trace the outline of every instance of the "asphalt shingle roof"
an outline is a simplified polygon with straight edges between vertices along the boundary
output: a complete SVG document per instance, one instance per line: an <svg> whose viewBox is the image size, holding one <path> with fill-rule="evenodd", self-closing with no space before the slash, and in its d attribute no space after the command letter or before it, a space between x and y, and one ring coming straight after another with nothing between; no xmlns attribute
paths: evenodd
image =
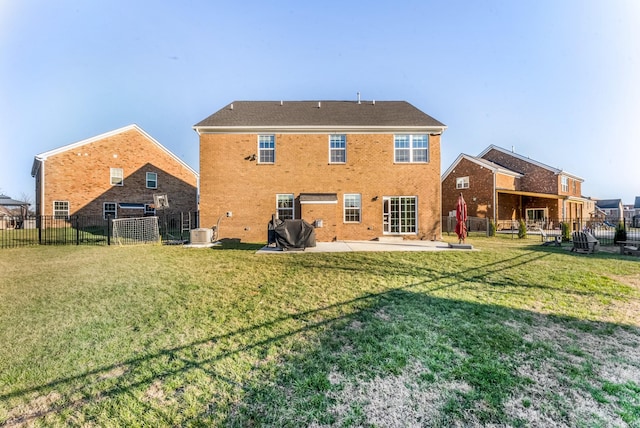
<svg viewBox="0 0 640 428"><path fill-rule="evenodd" d="M210 116L195 125L195 127L227 127L231 126L246 127L275 126L389 126L407 126L446 127L442 123L418 109L406 101L364 101L360 103L354 101L234 101Z"/></svg>

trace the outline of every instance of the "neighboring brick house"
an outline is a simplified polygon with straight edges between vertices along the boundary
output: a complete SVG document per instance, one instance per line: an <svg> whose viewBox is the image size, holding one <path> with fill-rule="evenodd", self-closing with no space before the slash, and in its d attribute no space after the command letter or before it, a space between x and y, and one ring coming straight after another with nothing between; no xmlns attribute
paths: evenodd
<svg viewBox="0 0 640 428"><path fill-rule="evenodd" d="M268 224L272 217L303 219L316 226L316 239L320 241L343 240L368 240L387 235L416 239L431 239L441 237L440 198L440 137L446 126L404 101L235 101L194 126L200 137L200 218L202 227L214 225L221 217L220 236L252 242L267 241Z"/></svg>
<svg viewBox="0 0 640 428"><path fill-rule="evenodd" d="M36 214L61 217L74 215L126 217L137 217L154 214L154 194L166 194L169 201L169 211L197 212L197 187L198 173L135 124L36 155L33 163L32 174L36 182Z"/></svg>
<svg viewBox="0 0 640 428"><path fill-rule="evenodd" d="M511 225L513 221L524 219L531 226L551 228L557 227L562 221L572 223L574 229L579 229L581 220L588 218L588 199L581 196L581 186L583 179L560 169L554 168L511 151L492 145L476 157L463 154L458 157L442 176L442 198L443 202L442 215L447 216L455 207L458 195L462 193L467 204L469 216L491 218L501 225Z"/></svg>

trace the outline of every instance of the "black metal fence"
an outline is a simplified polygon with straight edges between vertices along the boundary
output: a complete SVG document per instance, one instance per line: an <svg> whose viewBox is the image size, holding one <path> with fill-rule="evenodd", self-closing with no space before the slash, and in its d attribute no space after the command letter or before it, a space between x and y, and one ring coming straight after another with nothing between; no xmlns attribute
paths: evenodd
<svg viewBox="0 0 640 428"><path fill-rule="evenodd" d="M78 215L68 217L46 216L6 216L0 217L0 248L9 248L36 245L112 245L113 230L111 219L105 219L101 216L82 216ZM198 228L199 217L197 212L187 213L176 212L172 213L162 213L158 214L158 223L162 242L168 244L188 242L191 229Z"/></svg>
<svg viewBox="0 0 640 428"><path fill-rule="evenodd" d="M521 237L525 239L542 240L551 237L559 236L565 241L570 241L573 232L580 231L589 231L603 246L614 245L617 240L640 241L640 224L636 224L628 219L621 220L613 219L600 220L584 219L571 219L556 221L522 221L522 226L520 220L500 220L492 224L489 219L483 218L469 217L467 221L467 231L470 236L476 235L509 234L515 238ZM456 217L442 217L442 233L448 235L455 235Z"/></svg>

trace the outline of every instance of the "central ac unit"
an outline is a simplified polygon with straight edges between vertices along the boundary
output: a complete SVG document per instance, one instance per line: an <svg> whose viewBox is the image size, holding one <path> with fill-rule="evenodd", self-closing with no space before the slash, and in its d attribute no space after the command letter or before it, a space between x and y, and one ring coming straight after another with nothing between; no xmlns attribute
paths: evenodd
<svg viewBox="0 0 640 428"><path fill-rule="evenodd" d="M207 244L211 243L212 238L213 234L213 230L209 228L199 228L190 230L190 244Z"/></svg>

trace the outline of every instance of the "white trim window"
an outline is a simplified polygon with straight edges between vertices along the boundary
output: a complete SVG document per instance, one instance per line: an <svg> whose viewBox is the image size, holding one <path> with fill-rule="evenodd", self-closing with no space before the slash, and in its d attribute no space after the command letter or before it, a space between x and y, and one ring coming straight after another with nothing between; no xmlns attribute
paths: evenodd
<svg viewBox="0 0 640 428"><path fill-rule="evenodd" d="M109 217L113 218L117 218L117 204L114 202L104 202L103 205L103 218L106 219Z"/></svg>
<svg viewBox="0 0 640 428"><path fill-rule="evenodd" d="M262 163L271 164L275 163L275 135L258 135L258 163Z"/></svg>
<svg viewBox="0 0 640 428"><path fill-rule="evenodd" d="M53 201L53 212L54 218L59 219L65 219L69 217L69 202L67 201Z"/></svg>
<svg viewBox="0 0 640 428"><path fill-rule="evenodd" d="M346 135L342 134L335 134L329 136L329 163L346 163Z"/></svg>
<svg viewBox="0 0 640 428"><path fill-rule="evenodd" d="M153 172L147 172L146 175L146 187L152 189L157 189L158 183L158 177L157 173Z"/></svg>
<svg viewBox="0 0 640 428"><path fill-rule="evenodd" d="M150 204L145 204L144 207L144 216L155 216L156 214L156 210L154 205Z"/></svg>
<svg viewBox="0 0 640 428"><path fill-rule="evenodd" d="M383 234L417 234L417 196L394 196L392 197L383 197Z"/></svg>
<svg viewBox="0 0 640 428"><path fill-rule="evenodd" d="M429 160L429 142L427 134L419 134L415 135L411 134L401 134L399 135L394 135L394 161L397 163L427 163Z"/></svg>
<svg viewBox="0 0 640 428"><path fill-rule="evenodd" d="M361 194L344 194L344 223L361 223Z"/></svg>
<svg viewBox="0 0 640 428"><path fill-rule="evenodd" d="M469 187L469 177L467 176L465 177L460 177L456 178L456 189L468 189Z"/></svg>
<svg viewBox="0 0 640 428"><path fill-rule="evenodd" d="M567 176L561 176L561 191L564 192L568 192L569 190L569 184L568 180L569 180Z"/></svg>
<svg viewBox="0 0 640 428"><path fill-rule="evenodd" d="M276 194L276 202L277 218L281 220L294 219L295 217L295 213L294 194Z"/></svg>
<svg viewBox="0 0 640 428"><path fill-rule="evenodd" d="M123 186L124 177L123 170L122 168L110 168L110 181L111 185L116 186Z"/></svg>

